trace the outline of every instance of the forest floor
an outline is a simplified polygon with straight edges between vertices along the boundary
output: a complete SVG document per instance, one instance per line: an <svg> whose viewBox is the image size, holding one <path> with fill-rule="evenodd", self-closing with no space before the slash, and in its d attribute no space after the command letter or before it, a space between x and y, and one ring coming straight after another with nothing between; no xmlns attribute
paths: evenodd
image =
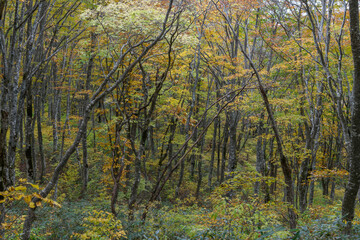
<svg viewBox="0 0 360 240"><path fill-rule="evenodd" d="M64 195L60 195L57 200L61 205L61 207L46 205L39 207L37 211L37 220L32 231L32 239L249 239L359 239L360 233L359 217L360 212L357 208L354 224L354 234L350 236L342 234L343 224L340 219L341 213L341 190L337 191L334 201L322 196L319 187L317 187L314 202L303 214L299 214L297 229L289 230L287 226L286 214L287 208L281 201L274 200L266 204L261 203L257 198L249 197L245 200L245 193L230 200L211 196L200 203L193 198L184 199L178 202L166 203L155 203L149 213L146 222L138 220L128 222L126 207L120 207L117 219L110 213L110 201L102 196L93 198L69 201ZM6 239L20 239L26 206L23 202L14 203L7 215L7 226ZM142 212L141 205L134 218L139 219Z"/></svg>

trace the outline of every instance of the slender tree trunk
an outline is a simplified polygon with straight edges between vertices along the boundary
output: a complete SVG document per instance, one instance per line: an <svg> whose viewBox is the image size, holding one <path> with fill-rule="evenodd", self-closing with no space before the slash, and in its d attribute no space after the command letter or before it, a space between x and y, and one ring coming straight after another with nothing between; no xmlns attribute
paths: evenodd
<svg viewBox="0 0 360 240"><path fill-rule="evenodd" d="M44 151L43 146L42 125L41 127L41 112L40 101L41 101L39 97L37 97L37 101L36 106L35 113L37 120L38 141L40 160L41 169L40 174L40 178L39 176L40 183L43 183L45 174L46 172L46 164Z"/></svg>
<svg viewBox="0 0 360 240"><path fill-rule="evenodd" d="M262 135L264 132L263 120L264 118L264 113L261 113L260 120L258 126L258 130L257 132L258 136L256 148L256 172L257 170L259 176L264 176L265 174L265 169L266 163L263 146L264 141ZM256 181L254 187L254 194L259 195L260 191L260 181Z"/></svg>
<svg viewBox="0 0 360 240"><path fill-rule="evenodd" d="M118 123L115 128L115 142L113 148L113 162L111 170L114 183L114 184L111 197L111 205L110 203L111 210L114 216L117 217L116 205L119 191L120 183L121 176L123 175L123 171L125 166L124 159L126 154L126 150L125 143L122 144L120 141L120 137L121 125ZM122 154L120 154L120 149L122 152Z"/></svg>
<svg viewBox="0 0 360 240"><path fill-rule="evenodd" d="M217 137L218 119L217 117L214 121L214 129L212 143L211 157L209 169L208 180L208 184L209 190L211 193L212 189L212 178L214 167L215 154L217 146L216 142L217 143L216 139Z"/></svg>
<svg viewBox="0 0 360 240"><path fill-rule="evenodd" d="M228 169L229 174L230 172L230 176L232 175L231 173L235 171L237 166L237 162L236 145L237 144L236 137L237 136L236 132L239 119L239 112L237 111L231 111L229 114L229 150Z"/></svg>
<svg viewBox="0 0 360 240"><path fill-rule="evenodd" d="M274 164L273 159L273 146L274 138L271 138L269 142L269 147L268 162L267 166L266 176L273 178L274 182L270 184L270 186L267 184L265 184L265 190L264 202L266 203L270 201L271 199L271 195L274 195L274 193L276 189L276 184L277 170L277 166Z"/></svg>
<svg viewBox="0 0 360 240"><path fill-rule="evenodd" d="M190 180L193 181L194 181L195 170L197 157L195 154L196 153L192 153L189 158L190 166ZM197 138L198 129L194 129L194 132L192 140L195 141Z"/></svg>
<svg viewBox="0 0 360 240"><path fill-rule="evenodd" d="M225 179L225 168L227 152L227 145L229 137L229 125L228 118L226 118L226 119L223 132L223 138L222 155L221 167L220 176L220 183L222 183Z"/></svg>
<svg viewBox="0 0 360 240"><path fill-rule="evenodd" d="M172 162L171 160L173 156L173 150L174 152L173 145L174 145L173 142L175 135L176 128L177 126L177 122L176 122L174 117L173 116L171 120L170 131L170 135L168 145L168 153L169 167L171 170L172 166Z"/></svg>
<svg viewBox="0 0 360 240"><path fill-rule="evenodd" d="M142 132L141 137L139 150L140 151L136 152L136 149L133 138L134 137L130 136L130 139L133 151L135 155L135 161L134 165L135 169L134 168L133 184L131 189L131 193L128 205L129 213L128 217L130 221L134 221L134 210L136 201L138 194L138 188L140 183L141 173L141 158L143 157L144 149L145 144L147 136L147 128L146 130Z"/></svg>
<svg viewBox="0 0 360 240"><path fill-rule="evenodd" d="M341 126L338 125L338 133L336 139L336 159L334 165L335 169L339 169L341 160L342 158L343 140L341 134ZM333 201L335 197L335 189L336 183L334 177L332 180L331 192L330 195L330 199Z"/></svg>
<svg viewBox="0 0 360 240"><path fill-rule="evenodd" d="M54 61L52 65L53 87L52 91L53 95L51 101L51 107L52 105L51 112L52 127L53 139L53 154L57 155L58 147L58 116L60 109L58 109L58 98L60 98L57 88L57 67L55 62ZM56 162L56 158L54 155L53 162Z"/></svg>
<svg viewBox="0 0 360 240"><path fill-rule="evenodd" d="M33 116L33 103L32 98L31 89L32 88L28 89L26 105L26 114L25 135L25 152L27 171L28 181L33 182L37 181L36 180L35 170L34 165L35 159L33 159L33 153L32 155L33 149L32 141L33 137L33 130L32 126Z"/></svg>
<svg viewBox="0 0 360 240"><path fill-rule="evenodd" d="M202 156L200 156L198 160L198 174L197 185L195 194L195 198L198 199L199 199L201 186L202 182L203 175L202 172ZM204 152L200 151L202 155L202 153Z"/></svg>

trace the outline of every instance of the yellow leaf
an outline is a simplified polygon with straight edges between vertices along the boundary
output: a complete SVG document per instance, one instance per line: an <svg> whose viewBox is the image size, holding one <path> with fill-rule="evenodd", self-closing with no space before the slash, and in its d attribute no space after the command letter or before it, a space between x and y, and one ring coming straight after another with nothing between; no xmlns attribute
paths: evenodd
<svg viewBox="0 0 360 240"><path fill-rule="evenodd" d="M34 188L35 188L39 190L39 186L35 184L30 183L30 185Z"/></svg>
<svg viewBox="0 0 360 240"><path fill-rule="evenodd" d="M28 204L30 203L32 197L33 196L29 195L24 197L24 201Z"/></svg>
<svg viewBox="0 0 360 240"><path fill-rule="evenodd" d="M35 208L35 206L34 202L30 202L29 207L31 208Z"/></svg>
<svg viewBox="0 0 360 240"><path fill-rule="evenodd" d="M41 205L41 201L37 201L36 204L37 207L40 207Z"/></svg>
<svg viewBox="0 0 360 240"><path fill-rule="evenodd" d="M26 187L24 186L19 186L14 188L16 189L14 190L19 191L25 191L26 189Z"/></svg>
<svg viewBox="0 0 360 240"><path fill-rule="evenodd" d="M8 191L4 191L6 192L0 192L0 196L4 196L4 197L8 196Z"/></svg>

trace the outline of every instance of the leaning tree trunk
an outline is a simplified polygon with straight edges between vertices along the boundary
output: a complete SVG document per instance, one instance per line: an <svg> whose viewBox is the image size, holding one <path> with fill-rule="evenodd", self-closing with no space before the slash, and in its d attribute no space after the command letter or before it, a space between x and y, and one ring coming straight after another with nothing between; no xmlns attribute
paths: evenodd
<svg viewBox="0 0 360 240"><path fill-rule="evenodd" d="M260 93L267 111L271 126L273 130L277 144L278 150L280 157L280 162L283 173L286 186L286 200L291 206L288 207L288 218L289 224L291 229L296 229L296 224L297 215L293 208L294 202L294 190L292 178L292 170L290 166L287 158L283 150L282 141L277 123L275 120L274 114L268 99L266 91L264 88L261 77L254 64L248 56L242 49L243 54L249 61L251 68L253 69L257 79Z"/></svg>

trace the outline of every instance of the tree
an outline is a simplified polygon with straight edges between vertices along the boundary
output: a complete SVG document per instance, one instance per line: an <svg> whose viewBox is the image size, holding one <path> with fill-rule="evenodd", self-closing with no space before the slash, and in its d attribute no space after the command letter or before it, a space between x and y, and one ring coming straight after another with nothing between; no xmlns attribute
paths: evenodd
<svg viewBox="0 0 360 240"><path fill-rule="evenodd" d="M354 218L356 196L360 185L360 148L357 146L360 146L360 40L359 17L359 6L358 1L354 0L349 0L350 25L351 47L352 48L354 72L353 89L353 106L351 122L351 143L349 155L350 165L349 169L350 173L349 180L345 192L342 207L342 216L346 223L346 231L349 232L352 227L352 221Z"/></svg>

